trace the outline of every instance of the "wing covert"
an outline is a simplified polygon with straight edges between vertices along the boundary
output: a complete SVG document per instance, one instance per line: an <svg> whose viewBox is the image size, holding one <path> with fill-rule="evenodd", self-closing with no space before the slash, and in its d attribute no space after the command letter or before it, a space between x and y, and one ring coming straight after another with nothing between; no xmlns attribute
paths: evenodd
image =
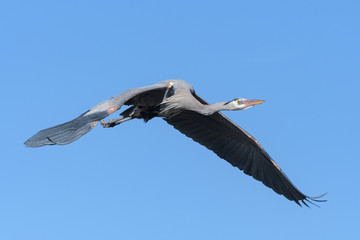
<svg viewBox="0 0 360 240"><path fill-rule="evenodd" d="M206 147L228 162L233 166L238 168L246 174L251 176L273 190L277 193L283 195L288 199L295 202L300 205L300 202L307 206L305 201L310 202L310 200L317 201L325 201L316 199L319 197L309 197L300 192L258 142L248 133L230 120L221 113L215 113L209 116L206 116L193 111L183 111L183 112L170 118L164 118L165 121L181 132L195 141ZM192 94L203 104L209 104L194 93Z"/></svg>
<svg viewBox="0 0 360 240"><path fill-rule="evenodd" d="M63 145L68 144L78 139L90 131L97 123L99 121L121 108L124 103L131 101L131 99L139 95L146 93L150 94L153 90L157 94L165 93L167 86L166 82L161 82L154 85L130 89L118 95L98 104L78 117L68 122L42 130L30 138L24 143L26 147L40 147L46 145Z"/></svg>

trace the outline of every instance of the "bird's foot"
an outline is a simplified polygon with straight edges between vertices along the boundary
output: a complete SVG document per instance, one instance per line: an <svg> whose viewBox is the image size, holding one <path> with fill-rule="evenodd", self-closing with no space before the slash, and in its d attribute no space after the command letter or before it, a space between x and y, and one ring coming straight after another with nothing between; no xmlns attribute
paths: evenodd
<svg viewBox="0 0 360 240"><path fill-rule="evenodd" d="M102 127L107 128L113 127L117 125L116 123L116 119L109 119L111 120L107 121L102 120L100 123Z"/></svg>
<svg viewBox="0 0 360 240"><path fill-rule="evenodd" d="M115 119L111 119L108 121L103 121L103 120L99 123L105 128L110 128L115 127L115 126L120 124L126 121L133 119L132 117L122 117Z"/></svg>

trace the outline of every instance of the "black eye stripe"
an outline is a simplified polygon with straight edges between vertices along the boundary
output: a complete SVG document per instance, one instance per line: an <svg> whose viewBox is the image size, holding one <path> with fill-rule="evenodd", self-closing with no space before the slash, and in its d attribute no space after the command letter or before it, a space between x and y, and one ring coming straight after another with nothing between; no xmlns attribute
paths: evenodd
<svg viewBox="0 0 360 240"><path fill-rule="evenodd" d="M236 101L240 99L236 98L230 101L225 103L224 105L226 105L234 101ZM240 102L242 102L241 99Z"/></svg>

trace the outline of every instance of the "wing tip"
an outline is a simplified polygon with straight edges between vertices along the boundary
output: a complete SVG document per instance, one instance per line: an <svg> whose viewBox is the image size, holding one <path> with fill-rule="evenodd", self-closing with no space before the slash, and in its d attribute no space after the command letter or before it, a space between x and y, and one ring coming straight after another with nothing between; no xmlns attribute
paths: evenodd
<svg viewBox="0 0 360 240"><path fill-rule="evenodd" d="M45 139L33 139L33 137L24 142L25 147L30 148L34 148L41 147L47 145L55 145L57 144L48 137Z"/></svg>
<svg viewBox="0 0 360 240"><path fill-rule="evenodd" d="M310 208L309 203L315 206L320 208L320 206L315 203L327 202L327 200L325 199L319 199L321 198L328 194L327 192L319 196L313 197L307 196L306 195L304 199L294 200L296 204L298 204L301 208L302 206L301 204L305 205L306 207Z"/></svg>

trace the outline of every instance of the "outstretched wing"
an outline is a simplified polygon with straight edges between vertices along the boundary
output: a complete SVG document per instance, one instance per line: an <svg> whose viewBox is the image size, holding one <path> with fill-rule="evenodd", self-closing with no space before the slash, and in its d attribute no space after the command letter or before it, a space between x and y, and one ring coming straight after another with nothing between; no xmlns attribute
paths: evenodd
<svg viewBox="0 0 360 240"><path fill-rule="evenodd" d="M136 88L128 90L95 106L78 117L68 122L49 128L40 131L29 139L24 143L26 147L40 147L46 145L63 145L68 144L76 140L88 132L102 119L121 108L124 104L128 105L142 98L151 95L163 96L166 92L167 86L166 82L161 82L154 85Z"/></svg>
<svg viewBox="0 0 360 240"><path fill-rule="evenodd" d="M170 118L165 118L164 120L178 130L195 141L206 147L228 162L233 166L238 168L254 178L260 181L269 188L273 189L276 193L284 195L288 199L295 202L300 205L300 201L307 206L306 201L325 201L323 200L318 200L319 197L309 197L300 192L291 182L279 167L257 141L249 134L221 113L215 113L209 116L206 116L193 111L185 111ZM208 103L194 93L194 95L203 105Z"/></svg>

